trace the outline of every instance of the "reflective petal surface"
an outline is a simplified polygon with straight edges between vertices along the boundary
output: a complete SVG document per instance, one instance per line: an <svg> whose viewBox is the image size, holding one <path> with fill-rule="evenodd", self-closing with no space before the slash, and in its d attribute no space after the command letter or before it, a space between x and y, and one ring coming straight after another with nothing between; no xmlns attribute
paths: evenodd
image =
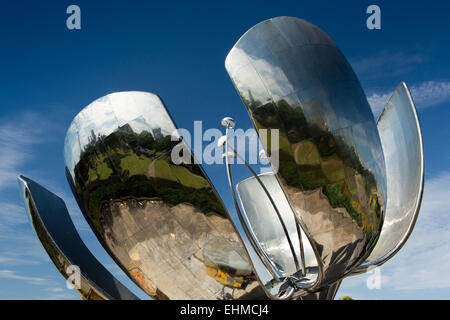
<svg viewBox="0 0 450 320"><path fill-rule="evenodd" d="M348 274L368 257L380 235L386 203L386 184L385 163L380 140L374 118L360 84L351 67L334 42L322 31L306 21L290 17L276 17L262 22L251 28L239 39L226 58L226 68L247 109L256 129L279 129L280 141L278 150L271 150L269 145L264 146L269 157L274 152L279 152L279 169L276 176L300 225L310 241L317 259L319 279L310 290L330 285Z"/></svg>
<svg viewBox="0 0 450 320"><path fill-rule="evenodd" d="M84 215L104 247L127 274L151 297L158 299L259 299L267 297L257 280L243 244L215 190L200 166L193 161L189 149L176 147L184 144L177 134L172 135L176 127L159 97L151 93L139 92L121 92L110 94L95 101L81 111L74 119L67 133L65 147L66 172L70 184ZM179 151L192 160L190 164L175 164L170 156L174 149Z"/></svg>
<svg viewBox="0 0 450 320"><path fill-rule="evenodd" d="M293 257L288 241L274 208L265 192L255 177L252 177L240 182L236 187L244 212L250 230L255 240L272 262L280 278L285 278L295 274L296 284L296 288L308 288L312 286L317 279L318 271L318 265L315 255L308 238L297 228L295 217L285 196L277 180L274 175L270 174L263 174L258 176L272 198L288 231L289 237L292 242L297 260L305 265L305 274L302 274L302 270L297 269ZM269 292L276 292L277 287L269 284L265 284ZM301 237L302 243L299 242Z"/></svg>
<svg viewBox="0 0 450 320"><path fill-rule="evenodd" d="M381 265L389 259L401 248L408 238L413 228L418 215L423 192L424 176L424 156L421 130L413 100L405 83L401 83L395 90L378 119L377 124L386 161L387 190L388 194L385 218L380 237L374 249L365 263L358 268L357 272L363 271L371 265Z"/></svg>
<svg viewBox="0 0 450 320"><path fill-rule="evenodd" d="M30 179L20 176L19 179L19 186L33 227L39 239L50 258L58 270L66 279L73 274L74 269L70 269L72 265L78 266L80 271L80 281L78 290L84 299L95 300L107 300L111 299L132 300L139 300L136 296L125 287L99 263L82 241L73 224L63 200Z"/></svg>

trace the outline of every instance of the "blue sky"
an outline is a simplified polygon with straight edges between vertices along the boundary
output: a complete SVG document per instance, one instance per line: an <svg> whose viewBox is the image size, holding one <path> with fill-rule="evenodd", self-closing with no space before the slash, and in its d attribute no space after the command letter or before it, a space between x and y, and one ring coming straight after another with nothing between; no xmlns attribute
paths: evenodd
<svg viewBox="0 0 450 320"><path fill-rule="evenodd" d="M74 116L85 106L97 98L116 91L137 90L153 92L161 96L179 127L192 129L194 120L203 120L203 128L217 128L222 116L233 116L241 128L251 128L250 120L224 68L225 57L238 38L253 25L268 18L283 15L295 16L309 21L321 28L334 39L357 73L373 110L377 114L400 81L405 81L410 87L417 106L423 131L426 161L426 179L423 205L415 230L402 251L381 268L382 282L381 290L371 290L366 287L367 274L344 280L337 296L349 295L357 299L395 299L450 298L450 217L447 209L450 205L450 150L447 145L450 134L450 52L448 15L450 3L442 1L278 1L175 2L127 1L19 1L0 4L0 299L80 299L75 291L66 289L65 282L50 262L30 226L20 199L16 179L17 174L23 174L41 183L64 199L84 241L105 266L141 297L146 297L114 264L101 247L87 226L72 197L64 175L63 145L65 133ZM204 166L230 210L232 206L223 165ZM66 7L75 3L81 7L81 30L67 30L66 25ZM381 7L381 30L367 30L365 10L372 3Z"/></svg>

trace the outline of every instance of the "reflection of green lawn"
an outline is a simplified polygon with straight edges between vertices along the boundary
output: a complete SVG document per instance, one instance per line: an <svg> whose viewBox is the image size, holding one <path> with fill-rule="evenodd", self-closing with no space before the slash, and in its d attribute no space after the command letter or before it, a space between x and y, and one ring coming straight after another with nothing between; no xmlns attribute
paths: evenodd
<svg viewBox="0 0 450 320"><path fill-rule="evenodd" d="M106 164L108 163L102 162L98 167L98 171L101 180L106 179L114 172L109 168L110 167Z"/></svg>
<svg viewBox="0 0 450 320"><path fill-rule="evenodd" d="M300 165L320 165L320 156L316 146L315 146L313 142L306 140L300 142L293 145L295 162Z"/></svg>
<svg viewBox="0 0 450 320"><path fill-rule="evenodd" d="M333 207L339 207L346 208L347 211L360 226L364 225L368 238L372 237L371 232L379 229L379 209L374 205L366 205L367 199L372 191L368 190L367 179L360 174L358 169L352 167L352 165L346 165L342 159L335 153L330 156L321 156L318 147L310 140L305 140L295 143L291 143L284 130L279 130L279 137L280 162L279 175L285 180L287 185L301 187L305 190L313 190L321 187L328 198ZM256 129L262 129L266 127L253 118ZM271 147L271 138L269 134L267 144ZM378 201L378 197L372 194L375 198L376 204ZM364 220L363 225L363 216L369 218Z"/></svg>
<svg viewBox="0 0 450 320"><path fill-rule="evenodd" d="M346 182L347 187L352 196L358 196L356 185L356 177L354 176L350 176L352 177L347 177Z"/></svg>
<svg viewBox="0 0 450 320"><path fill-rule="evenodd" d="M328 180L334 182L342 180L345 178L345 168L343 163L341 159L335 154L333 154L333 155L322 160L322 169L324 173Z"/></svg>
<svg viewBox="0 0 450 320"><path fill-rule="evenodd" d="M292 156L292 152L291 145L286 135L283 131L279 131L279 149ZM268 139L268 146L272 146L271 137L270 131L269 130Z"/></svg>
<svg viewBox="0 0 450 320"><path fill-rule="evenodd" d="M178 181L185 186L195 188L201 188L208 187L209 183L203 178L192 173L187 169L183 167L170 165L166 160L159 159L154 161L155 173L156 177L174 181Z"/></svg>
<svg viewBox="0 0 450 320"><path fill-rule="evenodd" d="M173 181L177 181L177 178L174 173L168 162L166 160L159 159L155 160L154 159L153 167L154 165L155 173L155 177L156 177Z"/></svg>
<svg viewBox="0 0 450 320"><path fill-rule="evenodd" d="M148 176L149 164L151 163L151 159L149 157L141 156L137 156L136 154L132 153L121 159L121 168L124 170L129 170L130 174L130 176L137 175L144 175Z"/></svg>
<svg viewBox="0 0 450 320"><path fill-rule="evenodd" d="M156 159L153 163L155 177L161 178L173 181L178 181L185 186L195 188L200 188L209 187L209 183L202 177L195 175L186 168L180 166L170 165L167 160L161 159ZM139 156L132 152L126 152L120 160L121 170L129 170L129 176L140 175L144 175L148 177L151 163L152 163L153 159L142 155ZM97 180L97 179L104 180L108 179L113 172L107 163L103 154L100 158L96 158L96 168L89 167L89 181L91 182Z"/></svg>
<svg viewBox="0 0 450 320"><path fill-rule="evenodd" d="M278 132L279 138L279 149L283 151L285 153L291 156L292 156L291 144L290 143L285 132L283 130L279 130ZM266 129L267 131L267 137L266 135L267 140L266 142L269 150L266 149L266 151L271 151L272 145L271 139L272 137L271 130L270 128L266 128L262 125L255 119L253 119L253 120L255 124L255 128L259 130L262 129ZM275 152L275 148L273 151Z"/></svg>
<svg viewBox="0 0 450 320"><path fill-rule="evenodd" d="M360 175L355 176L357 177L357 181L359 185L360 185L363 190L365 189L365 183L363 177Z"/></svg>
<svg viewBox="0 0 450 320"><path fill-rule="evenodd" d="M96 180L99 178L101 180L107 179L112 173L112 171L104 160L104 156L99 157L101 158L95 158L96 163L96 167L95 171L94 169L90 167L89 170L89 182ZM98 173L99 177L97 175Z"/></svg>

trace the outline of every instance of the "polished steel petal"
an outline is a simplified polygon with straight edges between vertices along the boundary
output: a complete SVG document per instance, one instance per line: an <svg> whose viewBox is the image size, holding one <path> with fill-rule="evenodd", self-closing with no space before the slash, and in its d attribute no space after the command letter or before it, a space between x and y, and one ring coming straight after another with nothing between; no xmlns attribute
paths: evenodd
<svg viewBox="0 0 450 320"><path fill-rule="evenodd" d="M379 266L394 256L406 242L414 227L419 211L422 198L424 182L424 154L422 136L419 121L413 100L406 84L402 82L395 90L378 119L377 124L386 161L387 190L388 194L385 217L382 230L376 246L365 263L358 268L355 272L362 272L372 265Z"/></svg>
<svg viewBox="0 0 450 320"><path fill-rule="evenodd" d="M278 218L274 207L271 203L267 195L259 183L256 177L252 177L238 183L236 187L248 227L257 245L272 262L273 266L280 278L285 278L295 275L289 281L295 281L295 287L309 289L318 279L318 265L315 255L308 238L297 227L295 217L285 196L277 180L273 173L259 175L258 177L267 190L280 214L281 218L287 229L289 237L293 245L297 261L305 265L305 271L303 275L302 268L295 265L293 255L286 235ZM277 286L265 284L269 292L275 295Z"/></svg>
<svg viewBox="0 0 450 320"><path fill-rule="evenodd" d="M144 92L121 92L110 94L95 101L82 110L74 119L67 133L65 147L65 158L69 183L82 211L101 243L126 274L154 299L258 299L268 297L260 285L245 247L226 210L206 175L191 155L190 150L175 131L176 127L159 97L153 94ZM172 152L180 155L191 163L172 161Z"/></svg>
<svg viewBox="0 0 450 320"><path fill-rule="evenodd" d="M77 232L68 212L63 200L28 178L21 176L18 179L24 202L33 227L38 237L50 258L58 270L66 279L70 277L75 269L67 269L74 265L79 267L80 273L80 288L77 289L84 299L99 300L119 299L124 300L139 300L136 296L124 286L106 269L102 266L85 245Z"/></svg>
<svg viewBox="0 0 450 320"><path fill-rule="evenodd" d="M317 290L329 286L351 272L369 256L381 232L386 200L386 185L385 164L380 139L374 118L362 88L350 65L331 38L318 28L306 21L290 17L278 17L261 22L246 32L233 47L226 59L226 68L247 109L256 129L279 129L279 150L271 150L269 145L264 146L269 159L273 152L279 152L279 170L273 170L303 231L306 235L316 256L318 267L318 279L309 290Z"/></svg>

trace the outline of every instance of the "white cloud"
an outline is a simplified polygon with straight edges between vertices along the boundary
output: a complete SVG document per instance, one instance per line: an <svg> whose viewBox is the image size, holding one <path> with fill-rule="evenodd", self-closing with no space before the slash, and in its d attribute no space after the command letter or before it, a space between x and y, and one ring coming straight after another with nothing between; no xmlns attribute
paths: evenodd
<svg viewBox="0 0 450 320"><path fill-rule="evenodd" d="M35 260L22 258L21 257L7 256L3 256L5 253L2 252L0 258L0 264L4 264L10 266L27 265L31 265L38 264L39 262Z"/></svg>
<svg viewBox="0 0 450 320"><path fill-rule="evenodd" d="M0 202L0 224L11 226L28 223L29 222L27 219L23 206L11 203L5 202Z"/></svg>
<svg viewBox="0 0 450 320"><path fill-rule="evenodd" d="M0 191L11 189L19 194L17 176L33 158L34 147L48 139L44 135L44 130L48 130L51 127L47 121L41 117L31 112L23 113L16 117L0 121ZM43 248L37 243L39 242L31 229L26 212L21 202L14 202L3 196L0 201L0 265L7 266L29 265L38 263L43 261ZM5 278L5 272L2 277ZM18 198L14 197L14 201Z"/></svg>
<svg viewBox="0 0 450 320"><path fill-rule="evenodd" d="M65 292L67 293L59 292L55 292L49 295L45 295L45 296L40 295L35 299L44 300L71 300L80 299L80 296L77 291L73 290L72 292Z"/></svg>
<svg viewBox="0 0 450 320"><path fill-rule="evenodd" d="M0 270L0 278L9 279L11 279L25 281L32 284L41 285L45 285L48 280L49 279L37 277L25 276L18 274L14 271L10 270Z"/></svg>
<svg viewBox="0 0 450 320"><path fill-rule="evenodd" d="M384 274L389 277L389 282L383 284L391 287L396 290L411 290L445 288L450 288L450 275L447 270L450 270L450 216L446 213L450 205L450 172L443 172L438 176L426 182L423 201L418 220L412 235L404 247L395 258L386 264Z"/></svg>
<svg viewBox="0 0 450 320"><path fill-rule="evenodd" d="M43 141L42 128L46 127L45 120L32 113L27 113L13 120L5 121L0 123L0 190L12 186L17 186L17 175L26 162L33 158L31 147Z"/></svg>
<svg viewBox="0 0 450 320"><path fill-rule="evenodd" d="M411 94L417 108L424 108L433 106L438 105L445 102L450 100L450 82L444 81L427 81L410 87ZM374 93L368 97L368 101L375 116L378 116L383 109L392 94L393 90L392 92L382 93Z"/></svg>
<svg viewBox="0 0 450 320"><path fill-rule="evenodd" d="M10 227L7 233L2 233L0 236L0 265L10 268L14 266L25 265L32 265L50 261L49 260L48 256L31 227L31 225L26 225L23 227L17 228L17 226ZM0 224L0 231L4 229Z"/></svg>
<svg viewBox="0 0 450 320"><path fill-rule="evenodd" d="M92 136L92 131L95 134L108 135L115 131L118 127L128 123L136 133L154 128L161 128L163 133L169 134L176 130L169 114L165 111L161 100L155 95L151 93L135 91L130 91L126 92L117 92L101 97L90 104L77 115L67 131L66 142L64 153L66 162L73 175L73 166L78 162L82 148L86 145Z"/></svg>
<svg viewBox="0 0 450 320"><path fill-rule="evenodd" d="M428 107L440 104L450 99L450 82L427 81L418 85L411 87L411 93L417 107L420 108Z"/></svg>
<svg viewBox="0 0 450 320"><path fill-rule="evenodd" d="M79 295L76 290L65 289L65 280L61 277L58 276L56 279L31 276L11 270L5 269L0 269L0 279L17 281L21 281L31 285L26 292L18 291L0 291L0 299L25 299L52 300L75 299L79 299Z"/></svg>

